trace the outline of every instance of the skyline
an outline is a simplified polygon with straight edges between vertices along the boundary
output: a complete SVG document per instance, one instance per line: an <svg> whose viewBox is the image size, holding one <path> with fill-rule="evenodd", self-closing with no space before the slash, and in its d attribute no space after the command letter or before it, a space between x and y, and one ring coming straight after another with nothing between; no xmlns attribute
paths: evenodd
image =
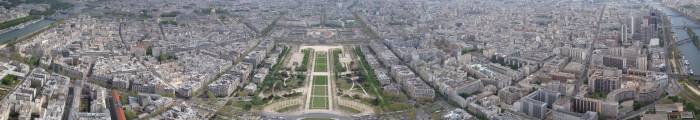
<svg viewBox="0 0 700 120"><path fill-rule="evenodd" d="M361 120L386 119L497 120L544 119L549 120L572 119L590 120L609 119L623 120L652 119L694 119L699 111L694 106L700 104L700 86L693 70L700 69L700 32L699 2L684 0L504 0L495 1L463 0L203 0L1 0L0 5L0 70L2 81L0 85L0 119L116 119L121 120L144 119L251 119L274 120L354 119Z"/></svg>

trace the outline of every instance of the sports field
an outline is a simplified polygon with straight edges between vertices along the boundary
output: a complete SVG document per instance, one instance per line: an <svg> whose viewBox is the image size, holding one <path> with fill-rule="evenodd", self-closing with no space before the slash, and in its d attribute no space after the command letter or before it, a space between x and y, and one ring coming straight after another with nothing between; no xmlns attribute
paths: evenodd
<svg viewBox="0 0 700 120"><path fill-rule="evenodd" d="M315 59L314 72L328 72L327 67L328 69L327 64L327 55L325 54L317 54Z"/></svg>
<svg viewBox="0 0 700 120"><path fill-rule="evenodd" d="M328 76L322 75L313 76L311 99L310 108L311 109L328 109Z"/></svg>

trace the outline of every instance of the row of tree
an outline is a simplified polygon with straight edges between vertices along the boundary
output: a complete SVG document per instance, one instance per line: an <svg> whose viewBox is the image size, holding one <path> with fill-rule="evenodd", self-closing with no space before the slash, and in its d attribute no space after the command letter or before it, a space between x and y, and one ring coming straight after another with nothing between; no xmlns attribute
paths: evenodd
<svg viewBox="0 0 700 120"><path fill-rule="evenodd" d="M52 8L63 9L69 8L74 6L73 5L69 3L62 2L58 0L3 0L6 2L0 2L0 6L4 7L5 9L9 9L17 6L21 4L50 4Z"/></svg>
<svg viewBox="0 0 700 120"><path fill-rule="evenodd" d="M694 31L688 27L686 27L686 30L690 37L690 38L697 48L700 49L700 41L698 37Z"/></svg>
<svg viewBox="0 0 700 120"><path fill-rule="evenodd" d="M73 7L74 5L69 3L58 1L60 0L4 0L7 2L0 2L0 6L4 7L5 9L9 9L17 6L21 4L48 4L51 6L50 7L43 11L32 9L29 14L32 15L50 15L54 14L56 10L68 9L69 8Z"/></svg>
<svg viewBox="0 0 700 120"><path fill-rule="evenodd" d="M304 55L303 59L301 63L298 67L295 68L296 71L307 71L308 69L308 64L311 54L310 56L311 50L312 49L305 49L301 51L305 54Z"/></svg>
<svg viewBox="0 0 700 120"><path fill-rule="evenodd" d="M359 72L360 78L364 77L368 80L361 85L365 86L369 89L364 89L369 93L373 93L377 95L378 97L382 97L383 95L383 90L381 89L376 89L379 83L375 76L374 71L371 71L370 67L366 60L365 56L362 53L359 47L358 47L353 50L356 55L359 56L360 60L360 64L364 70ZM390 102L387 101L383 99L377 99L378 106L379 106L383 107L390 106Z"/></svg>
<svg viewBox="0 0 700 120"><path fill-rule="evenodd" d="M178 23L174 21L170 20L163 20L165 21L160 21L159 24L164 25L169 25L167 24L172 25L177 25Z"/></svg>
<svg viewBox="0 0 700 120"><path fill-rule="evenodd" d="M343 51L339 49L336 49L332 50L333 56L334 57L333 60L336 73L337 76L338 72L343 72L347 71L347 68L343 66L341 62L339 60L339 56L342 52Z"/></svg>
<svg viewBox="0 0 700 120"><path fill-rule="evenodd" d="M32 20L40 19L42 17L38 16L36 16L30 15L32 16L28 16L12 20L1 23L0 24L0 29L4 29L19 25L23 23L25 23Z"/></svg>
<svg viewBox="0 0 700 120"><path fill-rule="evenodd" d="M182 13L178 11L174 11L172 12L164 13L159 16L164 17L175 17L179 14L180 14Z"/></svg>

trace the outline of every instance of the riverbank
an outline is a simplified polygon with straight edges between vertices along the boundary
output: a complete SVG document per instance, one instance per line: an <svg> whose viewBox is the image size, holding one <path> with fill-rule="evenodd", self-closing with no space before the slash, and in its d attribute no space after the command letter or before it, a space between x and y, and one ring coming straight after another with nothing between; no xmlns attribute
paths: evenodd
<svg viewBox="0 0 700 120"><path fill-rule="evenodd" d="M693 27L698 25L698 23L683 14L671 9L667 7L662 4L652 4L652 6L663 13L663 16L658 16L669 20L663 22L666 23L671 23L662 26L668 30L665 32L668 32L674 36L667 36L667 41L669 52L678 54L668 55L671 57L676 57L676 59L669 59L670 62L675 62L677 66L673 68L677 74L690 73L691 69L696 70L700 69L700 62L690 62L686 66L683 61L685 60L692 61L700 61L700 49L697 47L700 46L700 41L696 44L681 44L692 40L691 35L700 36L693 31L700 31L700 29ZM688 29L693 30L688 32ZM676 52L672 52L675 50Z"/></svg>
<svg viewBox="0 0 700 120"><path fill-rule="evenodd" d="M23 41L33 37L39 34L44 32L45 31L58 25L65 23L65 20L62 20L54 22L49 25L42 28L29 34L23 36L13 40L4 41L0 47L0 49L4 49L6 47L13 47L14 45L15 44Z"/></svg>
<svg viewBox="0 0 700 120"><path fill-rule="evenodd" d="M29 16L27 16L15 19L0 23L0 29L13 29L19 27L25 23L27 23L27 22L39 19L42 19L43 17L31 15Z"/></svg>
<svg viewBox="0 0 700 120"><path fill-rule="evenodd" d="M15 30L21 29L27 26L28 25L33 24L39 21L44 20L42 19L38 19L30 21L17 25L13 26L12 27L0 30L0 34L2 34Z"/></svg>
<svg viewBox="0 0 700 120"><path fill-rule="evenodd" d="M670 6L665 4L661 4L668 7L666 8L670 8L669 9L674 11L674 12L682 14L682 15L687 17L691 20L692 20L697 23L700 23L700 16L698 16L694 14L688 14L687 11L688 10L682 11L676 7L674 6Z"/></svg>
<svg viewBox="0 0 700 120"><path fill-rule="evenodd" d="M692 40L692 41L696 47L696 48L700 49L700 40L698 40L698 37L694 31L690 28L686 26L686 28L685 26L686 31L690 37L689 39Z"/></svg>
<svg viewBox="0 0 700 120"><path fill-rule="evenodd" d="M32 33L41 29L47 26L48 26L57 21L52 20L44 19L41 20L36 22L37 23L27 25L23 28L22 29L12 30L5 33L0 34L0 43L6 43L7 41L14 40Z"/></svg>
<svg viewBox="0 0 700 120"><path fill-rule="evenodd" d="M659 18L658 22L660 31L658 31L657 36L660 40L660 45L661 47L666 49L666 52L668 60L666 61L668 65L668 70L675 74L680 74L677 72L679 72L678 68L676 64L677 60L680 58L679 55L678 51L676 47L677 47L674 41L676 41L674 37L668 37L673 35L672 31L673 30L668 27L663 27L665 26L669 26L672 22L665 12L662 11L657 9L653 12L657 12L657 16L664 16L662 17L657 17ZM668 43L667 45L665 44Z"/></svg>

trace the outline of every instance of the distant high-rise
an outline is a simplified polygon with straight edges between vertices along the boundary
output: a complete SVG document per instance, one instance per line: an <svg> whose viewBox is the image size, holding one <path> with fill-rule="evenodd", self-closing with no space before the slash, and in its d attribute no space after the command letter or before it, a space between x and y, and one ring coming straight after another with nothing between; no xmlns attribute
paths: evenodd
<svg viewBox="0 0 700 120"><path fill-rule="evenodd" d="M620 40L623 44L625 41L625 40L627 37L625 33L626 33L626 27L623 25L620 30L621 36L620 35Z"/></svg>
<svg viewBox="0 0 700 120"><path fill-rule="evenodd" d="M635 31L635 22L634 15L630 15L630 29L629 33L630 31L630 36L634 35Z"/></svg>

